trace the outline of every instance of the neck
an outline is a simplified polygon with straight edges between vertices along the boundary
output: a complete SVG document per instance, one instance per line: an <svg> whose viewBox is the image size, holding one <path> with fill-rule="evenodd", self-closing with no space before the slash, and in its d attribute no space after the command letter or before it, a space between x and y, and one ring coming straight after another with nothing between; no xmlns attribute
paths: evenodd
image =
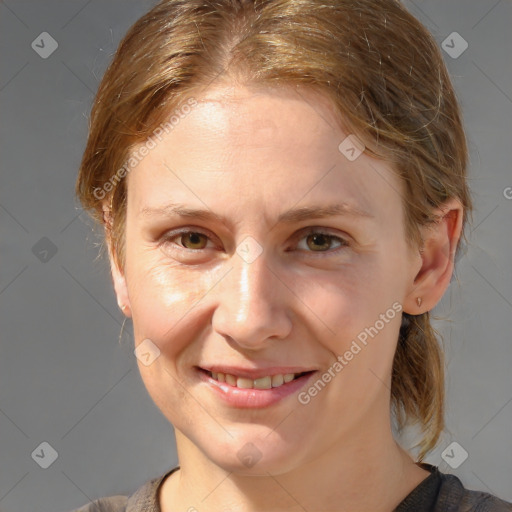
<svg viewBox="0 0 512 512"><path fill-rule="evenodd" d="M393 510L429 473L416 465L411 457L394 440L391 429L384 431L372 433L366 432L347 437L314 459L307 461L286 472L265 476L249 476L226 471L209 459L187 438L180 432L176 431L180 469L163 483L160 494L161 512L169 512L173 510L208 510L212 512L220 512L228 509L239 512L276 511L302 512L306 510L358 511L369 510L376 512Z"/></svg>

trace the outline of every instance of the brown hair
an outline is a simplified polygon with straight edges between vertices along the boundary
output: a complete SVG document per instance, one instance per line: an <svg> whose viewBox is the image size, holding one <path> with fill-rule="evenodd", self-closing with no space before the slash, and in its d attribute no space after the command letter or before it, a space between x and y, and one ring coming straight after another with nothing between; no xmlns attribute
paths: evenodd
<svg viewBox="0 0 512 512"><path fill-rule="evenodd" d="M404 183L403 201L407 238L413 248L421 245L420 227L435 221L432 211L450 197L459 198L464 208L464 226L471 208L471 200L466 180L467 148L461 115L454 90L440 51L433 36L396 0L163 0L132 26L122 41L101 83L91 112L90 131L75 190L82 204L100 224L104 222L110 248L120 268L124 268L124 237L126 200L126 166L132 147L154 136L154 131L175 108L214 80L260 86L295 86L299 83L328 97L341 123L363 142L369 155L389 161ZM393 366L391 396L393 409L400 429L409 423L419 423L422 431L418 460L435 447L444 425L444 364L441 350L428 313L416 316L404 314ZM110 216L104 217L104 206L110 205Z"/></svg>

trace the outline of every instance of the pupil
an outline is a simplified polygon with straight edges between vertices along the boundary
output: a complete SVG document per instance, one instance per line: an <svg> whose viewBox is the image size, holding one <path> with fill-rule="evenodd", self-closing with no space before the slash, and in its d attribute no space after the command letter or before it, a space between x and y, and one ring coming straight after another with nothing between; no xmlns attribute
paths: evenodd
<svg viewBox="0 0 512 512"><path fill-rule="evenodd" d="M324 235L320 234L313 234L315 235L311 235L313 242L317 248L320 246L323 248L328 248L329 244L328 237Z"/></svg>
<svg viewBox="0 0 512 512"><path fill-rule="evenodd" d="M185 236L187 237L189 245L194 245L201 244L201 236L203 236L199 233L190 233ZM183 244L186 246L187 244L188 243Z"/></svg>

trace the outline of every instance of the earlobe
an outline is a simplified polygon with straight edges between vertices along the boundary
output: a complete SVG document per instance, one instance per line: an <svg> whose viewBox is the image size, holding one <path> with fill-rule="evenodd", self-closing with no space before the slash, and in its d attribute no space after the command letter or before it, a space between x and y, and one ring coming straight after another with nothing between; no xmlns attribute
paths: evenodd
<svg viewBox="0 0 512 512"><path fill-rule="evenodd" d="M421 260L421 267L410 284L409 292L404 303L404 312L413 315L419 315L434 308L444 294L449 285L454 268L454 262L455 252L462 233L463 209L462 204L456 199L451 198L444 205L435 212L438 221L421 229L423 244L422 248L418 250Z"/></svg>
<svg viewBox="0 0 512 512"><path fill-rule="evenodd" d="M127 317L132 317L131 309L124 272L119 268L119 264L114 254L111 237L112 229L111 207L105 202L102 207L105 230L105 239L108 250L108 254L110 265L112 281L115 291L119 308L120 308Z"/></svg>
<svg viewBox="0 0 512 512"><path fill-rule="evenodd" d="M126 281L125 273L120 268L117 259L113 253L110 241L107 241L112 281L115 290L118 306L127 317L131 317L132 316Z"/></svg>
<svg viewBox="0 0 512 512"><path fill-rule="evenodd" d="M117 299L118 305L123 312L127 317L132 317L130 302L127 289L126 280L125 274L119 268L115 258L111 254L109 250L110 263L112 278L113 283Z"/></svg>

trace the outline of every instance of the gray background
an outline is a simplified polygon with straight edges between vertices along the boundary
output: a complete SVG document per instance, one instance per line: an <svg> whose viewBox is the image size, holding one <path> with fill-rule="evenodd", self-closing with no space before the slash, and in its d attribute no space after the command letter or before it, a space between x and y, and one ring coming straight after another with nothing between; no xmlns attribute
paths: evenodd
<svg viewBox="0 0 512 512"><path fill-rule="evenodd" d="M172 428L150 399L139 376L132 345L131 324L127 321L121 343L117 343L123 318L118 309L105 260L96 261L99 239L72 194L87 131L87 120L94 92L115 48L128 27L156 2L135 0L10 0L0 2L1 67L0 72L1 144L0 231L0 511L5 512L64 512L101 496L130 493L151 478L163 474L177 463ZM470 174L476 209L469 242L458 264L457 276L435 313L449 319L435 324L445 337L448 371L447 394L447 429L439 447L425 460L459 476L467 487L487 491L512 501L512 380L510 376L512 296L511 275L512 189L511 160L512 98L512 3L508 0L417 0L405 4L431 31L440 45L455 30L468 42L468 49L456 59L443 52L463 109L471 155ZM470 456L456 469L452 469L440 454L455 440ZM44 31L58 41L58 49L45 60L30 45ZM49 461L50 451L43 442L49 443L59 456L46 470L38 465ZM450 460L459 460L463 452L456 446Z"/></svg>

